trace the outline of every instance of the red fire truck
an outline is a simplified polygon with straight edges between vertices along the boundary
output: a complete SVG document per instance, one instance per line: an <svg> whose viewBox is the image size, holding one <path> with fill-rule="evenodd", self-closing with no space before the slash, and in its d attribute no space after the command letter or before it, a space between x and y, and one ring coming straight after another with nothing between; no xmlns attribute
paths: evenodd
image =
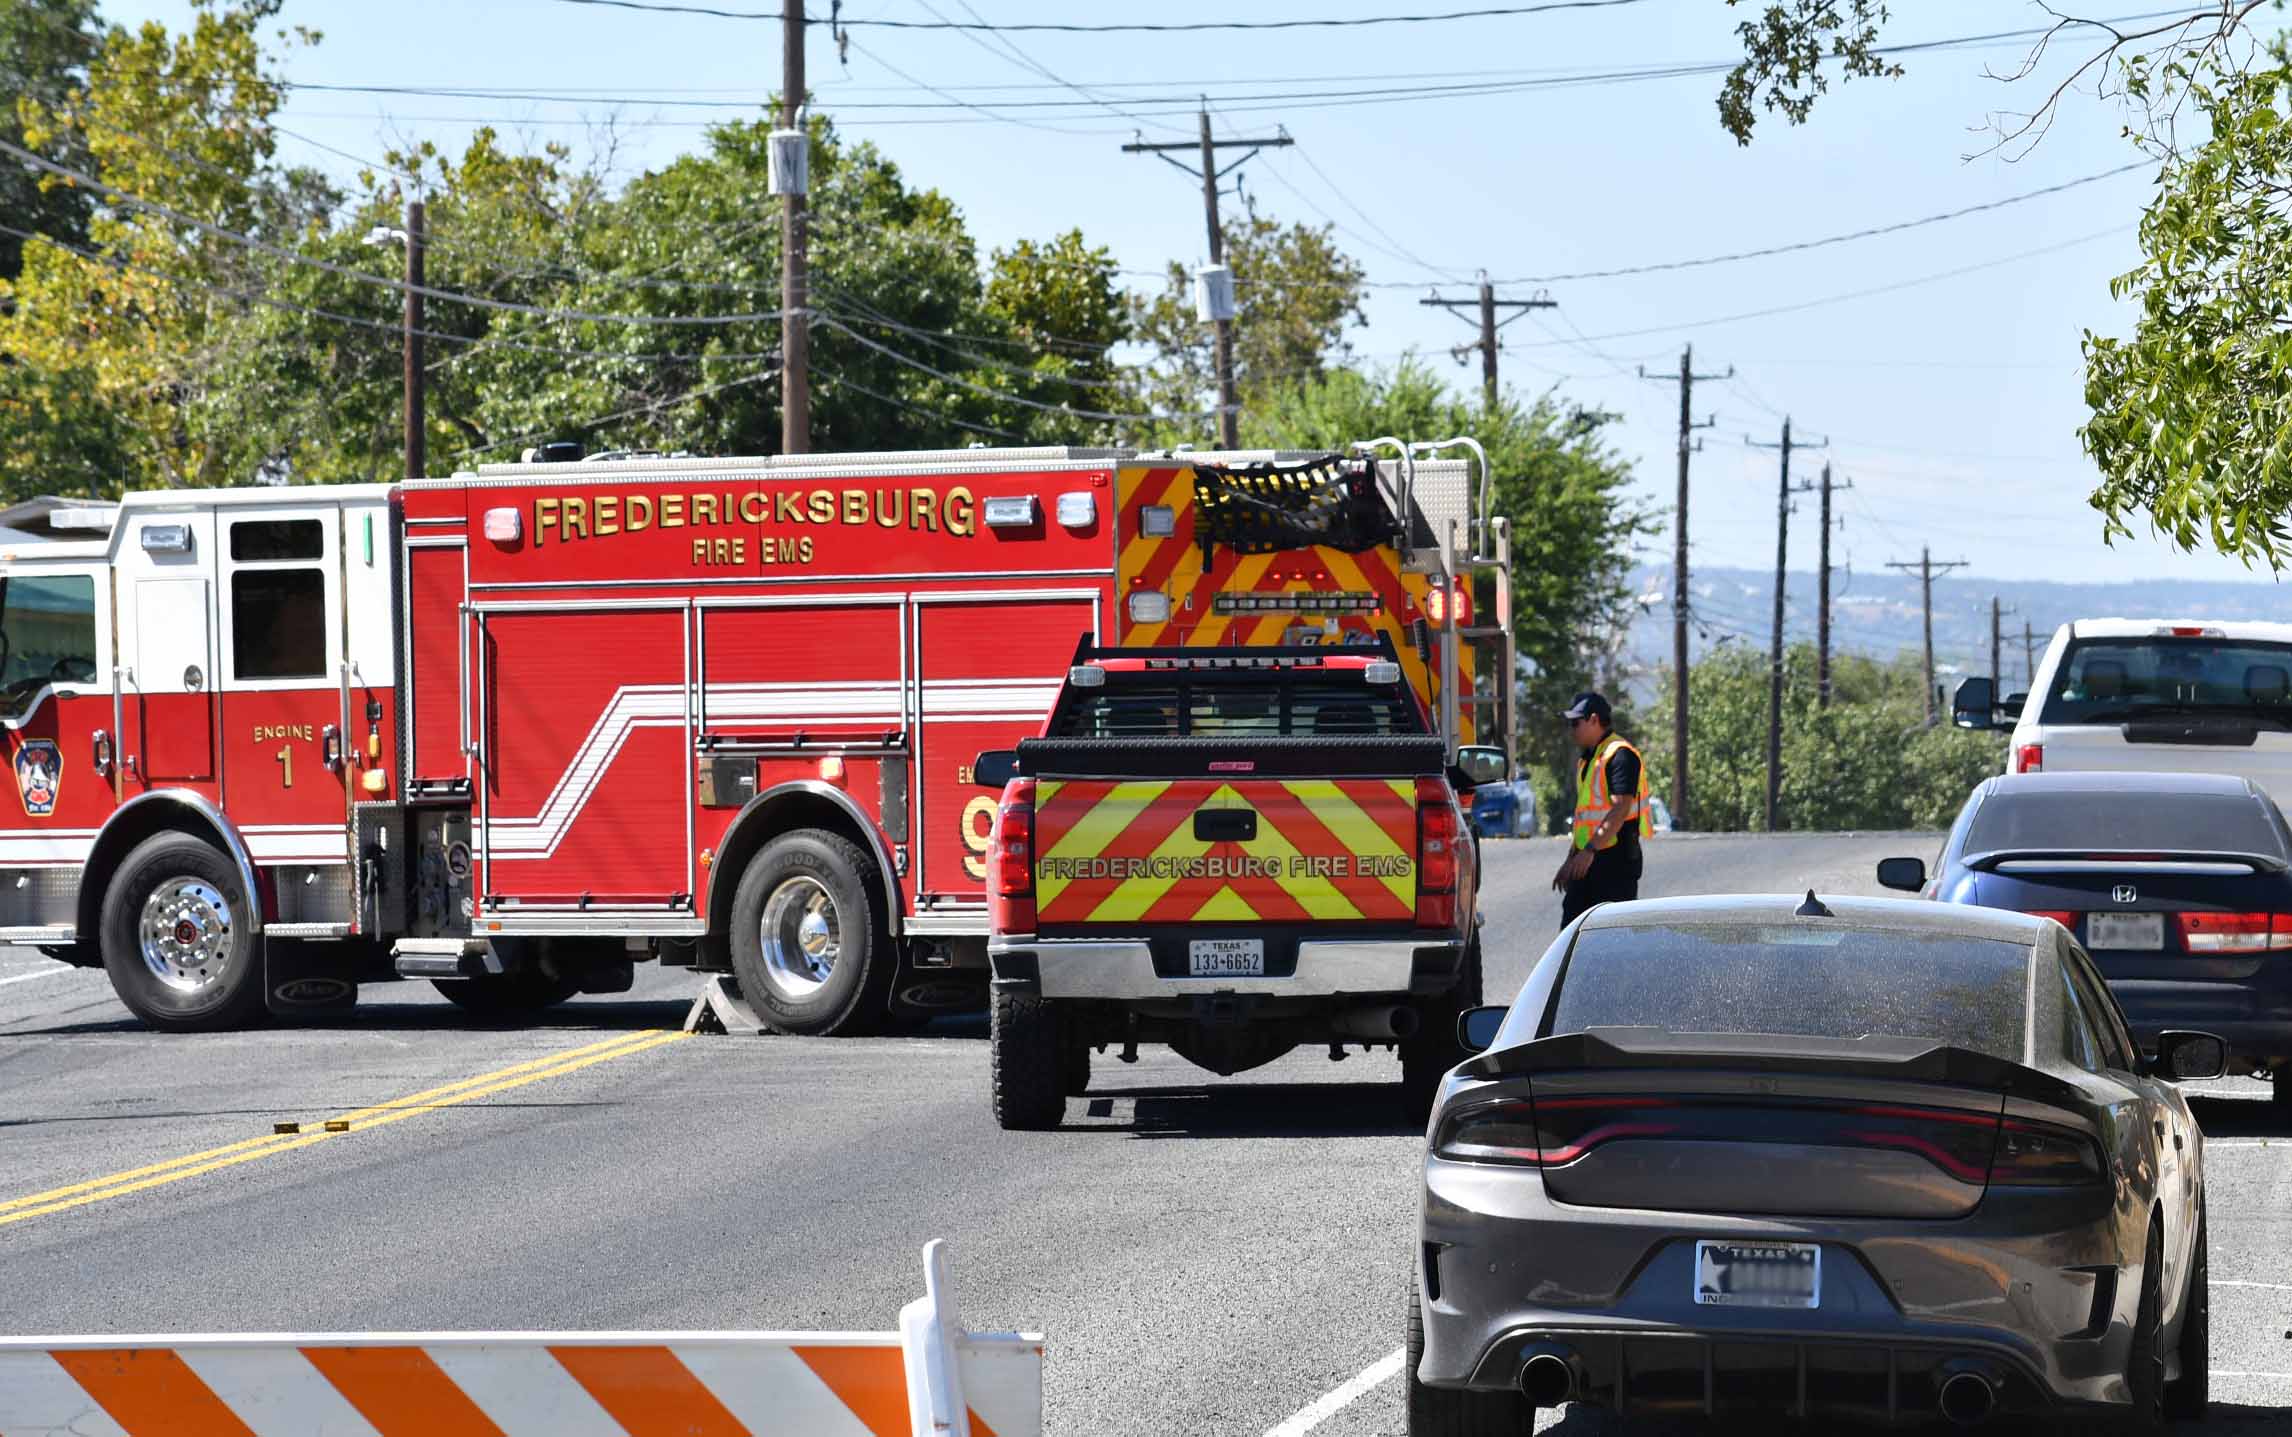
<svg viewBox="0 0 2292 1437"><path fill-rule="evenodd" d="M995 802L972 781L974 756L1036 733L1082 636L1117 645L1369 643L1388 635L1449 743L1509 747L1511 658L1503 523L1487 514L1485 466L1382 440L1392 457L1023 449L712 459L624 455L502 465L406 485L180 491L21 506L0 538L0 715L20 803L0 821L0 938L107 969L122 1000L150 1025L185 1031L346 1009L362 982L424 977L465 1007L504 1013L628 986L637 958L730 974L768 1024L793 1033L849 1032L985 997L987 910L982 888Z"/></svg>

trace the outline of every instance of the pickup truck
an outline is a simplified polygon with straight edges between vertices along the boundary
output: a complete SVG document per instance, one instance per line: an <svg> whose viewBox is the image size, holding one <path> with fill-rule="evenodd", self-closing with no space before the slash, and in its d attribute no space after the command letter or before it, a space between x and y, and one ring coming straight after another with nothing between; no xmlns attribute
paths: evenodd
<svg viewBox="0 0 2292 1437"><path fill-rule="evenodd" d="M1334 1060L1354 1046L1398 1048L1404 1101L1422 1113L1447 1069L1463 1059L1455 1020L1481 1001L1477 855L1462 796L1467 784L1388 647L1095 648L1085 640L1039 737L977 757L976 779L1001 791L989 852L992 1097L1004 1129L1056 1127L1069 1097L1086 1091L1092 1053L1115 1045L1128 1063L1141 1043L1163 1043L1194 1064L1224 1076L1260 1066L1303 1044L1326 1044Z"/></svg>

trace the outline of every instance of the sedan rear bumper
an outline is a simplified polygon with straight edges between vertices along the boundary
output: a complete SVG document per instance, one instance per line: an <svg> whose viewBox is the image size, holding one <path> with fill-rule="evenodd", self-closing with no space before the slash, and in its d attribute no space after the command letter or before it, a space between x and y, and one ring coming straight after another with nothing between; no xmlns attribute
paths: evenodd
<svg viewBox="0 0 2292 1437"><path fill-rule="evenodd" d="M1799 1333L1769 1335L1680 1331L1660 1333L1608 1327L1547 1326L1517 1329L1503 1335L1486 1353L1470 1384L1477 1388L1517 1387L1525 1360L1538 1354L1558 1357L1570 1369L1570 1399L1631 1417L1782 1416L1853 1428L1931 1424L1943 1410L1945 1385L1962 1374L1976 1380L1979 1389L1954 1393L1955 1401L1979 1403L1986 1417L2044 1419L2064 1409L2039 1378L2013 1351L1971 1342L1932 1343L1831 1340Z"/></svg>
<svg viewBox="0 0 2292 1437"><path fill-rule="evenodd" d="M2111 978L2109 982L2135 1038L2144 1049L2153 1050L2158 1033L2170 1029L2195 1030L2216 1034L2228 1043L2232 1065L2276 1066L2292 1060L2292 984L2278 986L2218 981L2169 981ZM2271 955L2274 961L2292 962L2286 955Z"/></svg>
<svg viewBox="0 0 2292 1437"><path fill-rule="evenodd" d="M2066 1209L2058 1199L1991 1196L1973 1216L1949 1220L1737 1216L1571 1206L1552 1200L1537 1172L1426 1158L1419 1272L1426 1349L1419 1376L1427 1384L1492 1390L1517 1387L1523 1361L1539 1343L1568 1348L1586 1387L1583 1398L1644 1410L1701 1411L1704 1403L1868 1416L1931 1419L1951 1363L1979 1363L2001 1411L2121 1404L2138 1272L2124 1270L2108 1194ZM1696 1300L1696 1239L1806 1243L1822 1247L1818 1304L1811 1308L1712 1307Z"/></svg>

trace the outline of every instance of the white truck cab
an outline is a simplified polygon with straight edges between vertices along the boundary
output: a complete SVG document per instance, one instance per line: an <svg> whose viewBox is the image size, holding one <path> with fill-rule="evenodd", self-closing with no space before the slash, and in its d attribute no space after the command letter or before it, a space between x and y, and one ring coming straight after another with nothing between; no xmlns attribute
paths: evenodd
<svg viewBox="0 0 2292 1437"><path fill-rule="evenodd" d="M1961 727L2010 731L2006 773L2068 770L2219 773L2250 779L2281 803L2292 803L2292 624L2250 621L2085 619L2060 626L2039 662L2028 694L1997 695L1986 676L1961 681L1953 701L1953 721Z"/></svg>

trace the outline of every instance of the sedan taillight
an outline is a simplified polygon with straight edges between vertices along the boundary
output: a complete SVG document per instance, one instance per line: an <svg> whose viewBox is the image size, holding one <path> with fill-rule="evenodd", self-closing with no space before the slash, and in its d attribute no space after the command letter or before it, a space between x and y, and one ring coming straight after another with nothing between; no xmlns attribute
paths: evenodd
<svg viewBox="0 0 2292 1437"><path fill-rule="evenodd" d="M2008 1118L2002 1123L1989 1173L1990 1184L2006 1186L2072 1186L2099 1183L2105 1175L2098 1148L2084 1135L2062 1127Z"/></svg>
<svg viewBox="0 0 2292 1437"><path fill-rule="evenodd" d="M2074 932L2079 916L2078 911L2066 910L2054 910L2033 909L2024 911L2031 916L2051 919Z"/></svg>
<svg viewBox="0 0 2292 1437"><path fill-rule="evenodd" d="M2185 912L2172 915L2185 949L2192 954L2250 953L2292 949L2292 914Z"/></svg>

